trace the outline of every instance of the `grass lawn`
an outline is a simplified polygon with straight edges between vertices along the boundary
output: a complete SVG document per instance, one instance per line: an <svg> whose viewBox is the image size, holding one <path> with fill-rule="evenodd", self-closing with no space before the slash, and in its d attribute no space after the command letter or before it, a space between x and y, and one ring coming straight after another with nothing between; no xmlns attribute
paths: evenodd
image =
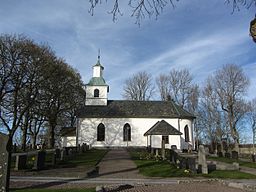
<svg viewBox="0 0 256 192"><path fill-rule="evenodd" d="M256 179L256 175L245 173L238 171L221 171L219 170L213 171L206 175L204 174L194 174L184 169L178 169L177 166L173 165L166 161L161 161L149 160L141 159L141 152L131 151L130 152L131 156L138 168L140 173L143 175L151 177L205 177L209 178L236 179Z"/></svg>
<svg viewBox="0 0 256 192"><path fill-rule="evenodd" d="M219 161L232 164L234 162L240 163L238 164L241 166L246 166L244 167L255 168L256 170L256 163L252 162L248 162L244 161L231 159L223 157L209 157L206 159L212 160Z"/></svg>
<svg viewBox="0 0 256 192"><path fill-rule="evenodd" d="M69 167L86 166L93 166L97 164L104 156L107 152L109 150L103 149L94 149L87 151L84 153L78 154L73 158L68 159L64 161L60 162L59 163L60 166L67 167L67 166Z"/></svg>
<svg viewBox="0 0 256 192"><path fill-rule="evenodd" d="M12 192L94 192L96 191L95 188L91 188L89 189L23 189L9 190Z"/></svg>

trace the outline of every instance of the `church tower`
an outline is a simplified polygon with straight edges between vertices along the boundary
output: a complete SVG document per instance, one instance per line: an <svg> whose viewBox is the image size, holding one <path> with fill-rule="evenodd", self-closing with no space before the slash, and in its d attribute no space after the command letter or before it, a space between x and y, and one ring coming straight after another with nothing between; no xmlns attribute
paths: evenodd
<svg viewBox="0 0 256 192"><path fill-rule="evenodd" d="M109 87L106 83L103 77L103 72L104 68L100 63L100 56L99 54L97 63L93 66L93 76L89 82L90 83L86 84L86 96L85 105L99 105L106 106L107 104L108 97Z"/></svg>

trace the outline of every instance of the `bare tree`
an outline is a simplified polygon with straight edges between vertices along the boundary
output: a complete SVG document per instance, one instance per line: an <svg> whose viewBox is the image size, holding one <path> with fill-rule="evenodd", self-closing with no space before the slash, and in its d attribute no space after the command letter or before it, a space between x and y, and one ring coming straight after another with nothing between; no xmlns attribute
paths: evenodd
<svg viewBox="0 0 256 192"><path fill-rule="evenodd" d="M239 66L232 64L227 65L223 66L223 68L217 71L214 80L216 92L217 92L221 108L227 115L228 122L231 135L236 145L236 147L238 147L239 139L239 134L237 129L238 129L237 125L239 121L245 114L245 110L243 98L249 85L249 81L248 79L242 70Z"/></svg>
<svg viewBox="0 0 256 192"><path fill-rule="evenodd" d="M248 120L248 122L251 127L253 140L253 152L255 155L255 148L256 132L256 98L253 99L253 100L249 102L249 108L250 106L249 110L250 108L248 115L249 122Z"/></svg>
<svg viewBox="0 0 256 192"><path fill-rule="evenodd" d="M157 19L158 17L162 12L166 6L170 4L174 9L175 7L175 3L179 1L180 0L129 0L128 2L128 6L131 10L130 13L131 17L135 17L135 23L139 25L140 25L142 20L146 17L154 17ZM232 11L239 11L242 5L243 8L244 7L249 8L253 5L256 6L256 0L224 0L224 2L231 5L232 7ZM114 0L110 2L114 3L113 4L112 9L107 13L112 14L112 20L115 21L117 20L118 16L122 16L123 14L121 10L120 4L120 0ZM97 6L98 5L103 3L104 2L109 2L109 0L101 1L103 0L89 0L90 7L89 9L89 13L94 16L94 11Z"/></svg>
<svg viewBox="0 0 256 192"><path fill-rule="evenodd" d="M186 108L188 103L189 96L191 92L192 82L192 77L187 69L179 70L172 69L170 72L169 77L170 82L171 90L170 94L172 99L180 105L181 107Z"/></svg>
<svg viewBox="0 0 256 192"><path fill-rule="evenodd" d="M143 71L134 75L126 80L123 89L123 95L122 95L125 99L132 100L144 101L149 99L152 98L154 90L154 87L152 83L151 75L144 71Z"/></svg>
<svg viewBox="0 0 256 192"><path fill-rule="evenodd" d="M166 101L170 99L171 87L170 83L170 79L168 75L162 74L160 74L159 77L156 78L156 83L159 90L160 95L161 99L161 100Z"/></svg>
<svg viewBox="0 0 256 192"><path fill-rule="evenodd" d="M200 105L198 114L198 119L200 131L204 134L203 136L206 140L210 142L212 149L216 149L217 148L216 144L219 143L223 144L221 143L222 139L227 136L226 129L226 122L220 107L219 102L218 95L215 89L213 82L213 77L209 77L206 82L205 86L202 90L202 92L200 100ZM223 145L221 145L221 151L223 151Z"/></svg>

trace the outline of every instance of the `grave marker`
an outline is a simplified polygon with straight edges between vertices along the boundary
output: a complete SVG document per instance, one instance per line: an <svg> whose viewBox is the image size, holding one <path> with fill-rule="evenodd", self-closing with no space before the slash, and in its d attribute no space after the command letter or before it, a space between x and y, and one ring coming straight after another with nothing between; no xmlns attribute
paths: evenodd
<svg viewBox="0 0 256 192"><path fill-rule="evenodd" d="M204 174L208 174L208 170L206 158L204 146L202 145L199 146L198 157L198 166L199 172L202 172Z"/></svg>

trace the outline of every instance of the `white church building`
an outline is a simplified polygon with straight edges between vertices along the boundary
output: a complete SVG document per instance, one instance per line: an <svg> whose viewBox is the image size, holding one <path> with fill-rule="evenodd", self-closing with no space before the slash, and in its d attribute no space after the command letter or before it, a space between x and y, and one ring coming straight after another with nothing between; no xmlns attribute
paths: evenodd
<svg viewBox="0 0 256 192"><path fill-rule="evenodd" d="M172 145L176 145L177 149L188 149L190 147L194 148L194 141L193 134L194 124L193 122L195 118L192 114L183 109L172 101L143 101L121 100L108 100L109 87L103 77L103 72L104 68L100 63L99 57L97 64L93 66L93 76L85 88L86 92L85 106L78 110L76 114L77 120L77 126L72 130L66 131L67 135L63 134L62 141L62 146L77 146L85 143L95 147L145 147L150 146L153 148L161 148L162 143L164 140L165 148L171 148Z"/></svg>

